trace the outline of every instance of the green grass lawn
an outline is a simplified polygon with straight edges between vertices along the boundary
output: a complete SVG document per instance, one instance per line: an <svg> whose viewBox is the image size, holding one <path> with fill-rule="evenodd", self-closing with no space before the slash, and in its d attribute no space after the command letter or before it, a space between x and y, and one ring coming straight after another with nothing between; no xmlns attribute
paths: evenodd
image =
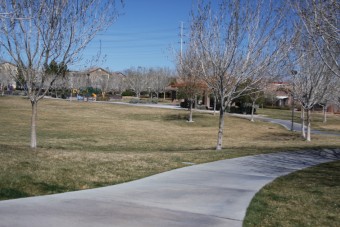
<svg viewBox="0 0 340 227"><path fill-rule="evenodd" d="M265 227L268 226L317 226L334 227L339 226L340 220L340 161L327 163L305 169L279 178L274 181L263 188L256 195L248 208L246 217L243 224L244 227L257 226Z"/></svg>
<svg viewBox="0 0 340 227"><path fill-rule="evenodd" d="M261 122L252 123L248 120L227 116L225 120L224 147L223 151L215 151L217 136L218 115L203 113L194 113L194 124L186 121L188 111L171 110L137 107L114 104L109 104L45 99L38 104L38 149L34 150L29 149L31 105L27 99L20 97L0 97L0 200L78 190L120 183L185 166L184 162L201 163L230 158L263 153L321 147L325 148L340 147L340 138L333 136L313 135L313 141L307 142L301 139L299 133L291 132L278 125ZM334 122L339 125L339 118L334 118Z"/></svg>

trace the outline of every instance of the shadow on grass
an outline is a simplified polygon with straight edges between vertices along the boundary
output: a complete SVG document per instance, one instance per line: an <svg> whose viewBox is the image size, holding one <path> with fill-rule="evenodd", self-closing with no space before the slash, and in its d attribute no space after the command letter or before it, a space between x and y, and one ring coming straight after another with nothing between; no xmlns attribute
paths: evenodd
<svg viewBox="0 0 340 227"><path fill-rule="evenodd" d="M11 188L0 188L0 200L8 199L12 199L19 198L27 197L31 196L31 195L23 191Z"/></svg>
<svg viewBox="0 0 340 227"><path fill-rule="evenodd" d="M163 117L163 120L168 121L174 121L183 120L187 120L188 118L188 114L179 113L177 114L170 114Z"/></svg>
<svg viewBox="0 0 340 227"><path fill-rule="evenodd" d="M43 182L34 183L34 185L38 187L40 191L43 191L49 193L59 193L67 191L74 190L74 188L70 188L56 184L51 184Z"/></svg>

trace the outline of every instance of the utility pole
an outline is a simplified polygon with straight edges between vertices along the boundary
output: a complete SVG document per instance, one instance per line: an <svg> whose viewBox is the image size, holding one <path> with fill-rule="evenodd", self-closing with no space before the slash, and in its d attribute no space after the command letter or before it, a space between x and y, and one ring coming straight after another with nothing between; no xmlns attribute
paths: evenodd
<svg viewBox="0 0 340 227"><path fill-rule="evenodd" d="M182 65L182 59L183 45L183 23L184 25L183 21L181 21L180 32L180 62Z"/></svg>
<svg viewBox="0 0 340 227"><path fill-rule="evenodd" d="M291 119L291 131L294 131L294 112L295 106L294 102L295 94L295 84L293 80L293 89L291 93L292 100L291 104L292 108ZM292 76L295 77L297 73L297 71L295 70L291 70Z"/></svg>

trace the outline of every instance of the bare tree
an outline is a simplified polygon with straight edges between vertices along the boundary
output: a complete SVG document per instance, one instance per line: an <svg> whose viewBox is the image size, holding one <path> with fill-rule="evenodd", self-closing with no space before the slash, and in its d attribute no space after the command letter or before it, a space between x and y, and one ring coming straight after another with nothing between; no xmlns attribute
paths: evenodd
<svg viewBox="0 0 340 227"><path fill-rule="evenodd" d="M103 98L105 97L107 92L111 89L111 88L110 84L111 85L110 81L111 75L109 74L105 75L102 75L98 76L95 78L96 82L96 87L99 87L100 91L101 89L101 94Z"/></svg>
<svg viewBox="0 0 340 227"><path fill-rule="evenodd" d="M313 107L323 101L327 94L332 77L329 69L326 65L315 52L309 51L312 47L311 41L301 38L300 42L295 47L296 54L297 59L296 64L299 69L298 73L292 75L293 90L294 96L300 102L304 112L306 112L307 133L305 132L304 121L304 113L302 116L302 135L307 141L311 141L311 111Z"/></svg>
<svg viewBox="0 0 340 227"><path fill-rule="evenodd" d="M333 79L332 77L327 87L326 91L325 89L325 94L321 100L321 102L319 103L323 108L323 123L327 123L327 110L329 106L334 105L336 105L335 106L340 104L340 78L336 77L334 77Z"/></svg>
<svg viewBox="0 0 340 227"><path fill-rule="evenodd" d="M4 57L17 66L23 79L23 83L27 89L28 96L32 105L31 132L31 148L37 148L36 126L37 110L37 104L45 95L56 79L64 74L63 67L60 67L61 71L58 71L52 74L46 72L46 68L53 61L63 65L70 65L78 60L81 52L95 36L100 31L104 30L115 21L118 15L115 0L86 0L78 1L66 0L62 1L46 0L5 0L0 2L0 11L6 13L11 12L8 16L0 18L1 22L0 27L0 46L5 53Z"/></svg>
<svg viewBox="0 0 340 227"><path fill-rule="evenodd" d="M326 1L320 0L308 0L298 1L292 0L291 3L293 9L297 14L305 32L307 38L313 43L313 49L309 50L317 52L321 59L331 71L334 74L340 77L340 31L339 27L340 27L339 21L340 17L340 5L339 1L335 0L330 0Z"/></svg>
<svg viewBox="0 0 340 227"><path fill-rule="evenodd" d="M181 92L189 102L188 110L189 108L189 115L188 122L193 122L192 118L193 114L193 104L196 100L196 96L201 93L204 86L206 86L205 82L202 79L202 67L198 58L197 59L198 55L196 55L195 50L193 46L189 46L185 51L185 52L181 54L178 60L178 71L180 82L178 85ZM193 45L193 42L190 43ZM197 107L197 103L196 104Z"/></svg>
<svg viewBox="0 0 340 227"><path fill-rule="evenodd" d="M221 103L219 122L219 127L217 144L216 149L221 151L224 126L224 116L225 108L230 105L233 100L240 96L253 87L261 78L261 73L264 69L275 65L280 59L280 55L287 47L284 46L285 40L285 31L282 27L284 12L280 4L275 1L266 1L220 0L217 5L217 9L213 8L211 2L205 4L200 1L196 9L193 13L193 22L191 28L193 35L194 46L203 70L203 78L211 89L215 90ZM247 85L242 87L247 81L251 81Z"/></svg>
<svg viewBox="0 0 340 227"><path fill-rule="evenodd" d="M268 81L265 79L261 79L263 80L259 80L257 84L254 84L254 86L252 90L250 90L249 95L248 95L252 103L251 110L251 122L254 122L254 112L256 107L256 103L260 98L264 96L264 92L268 86Z"/></svg>
<svg viewBox="0 0 340 227"><path fill-rule="evenodd" d="M169 68L163 67L165 68L150 68L148 72L149 76L149 86L151 90L155 93L156 93L157 99L159 99L160 92L164 94L163 98L165 99L165 88L169 85L171 76L173 73Z"/></svg>
<svg viewBox="0 0 340 227"><path fill-rule="evenodd" d="M133 67L125 71L126 76L126 80L128 88L134 91L137 98L139 98L142 91L146 91L148 88L149 82L148 78L147 69L142 67L138 67L137 69Z"/></svg>
<svg viewBox="0 0 340 227"><path fill-rule="evenodd" d="M111 72L111 75L113 75L110 81L110 85L112 89L115 93L122 94L123 91L127 89L126 77L123 73L117 72Z"/></svg>

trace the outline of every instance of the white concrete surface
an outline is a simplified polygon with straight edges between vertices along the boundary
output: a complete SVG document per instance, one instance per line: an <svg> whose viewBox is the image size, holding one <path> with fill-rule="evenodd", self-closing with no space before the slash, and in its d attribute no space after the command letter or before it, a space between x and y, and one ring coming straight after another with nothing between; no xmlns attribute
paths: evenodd
<svg viewBox="0 0 340 227"><path fill-rule="evenodd" d="M225 160L178 169L131 182L102 188L44 196L4 201L0 201L0 227L11 227L32 226L36 227L45 226L51 227L58 226L145 226L149 227L156 226L184 226L188 227L211 226L241 226L249 203L257 191L277 177L311 166L340 159L340 149L330 150L325 149L318 151L314 150L268 154Z"/></svg>

